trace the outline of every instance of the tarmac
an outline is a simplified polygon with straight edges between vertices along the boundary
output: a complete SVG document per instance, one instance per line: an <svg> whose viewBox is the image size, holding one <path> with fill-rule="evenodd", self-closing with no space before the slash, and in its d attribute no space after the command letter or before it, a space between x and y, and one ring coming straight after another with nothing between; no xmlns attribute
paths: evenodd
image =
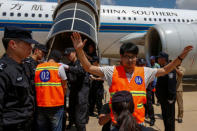
<svg viewBox="0 0 197 131"><path fill-rule="evenodd" d="M177 120L175 121L176 127L176 131L197 131L197 81L196 79L194 80L190 80L184 81L183 85L184 93L183 91L183 96L184 110L183 123L178 123ZM147 129L147 131L164 131L164 126L161 113L161 109L160 105L153 105L154 107L156 121L154 126L150 127L149 124L149 119L147 119L145 120ZM98 119L95 117L90 117L89 122L86 127L87 127L87 131L101 131L102 128L103 127L98 124ZM176 120L177 118L177 111L178 113L177 106L177 102L176 105ZM72 127L70 131L76 131L75 127ZM106 99L109 100L109 95L107 91ZM105 83L105 89L107 90L108 87Z"/></svg>

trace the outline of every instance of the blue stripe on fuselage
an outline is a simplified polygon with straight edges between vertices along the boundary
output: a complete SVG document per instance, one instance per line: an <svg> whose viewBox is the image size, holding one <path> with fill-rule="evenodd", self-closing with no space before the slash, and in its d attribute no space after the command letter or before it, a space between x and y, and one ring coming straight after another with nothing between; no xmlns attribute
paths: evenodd
<svg viewBox="0 0 197 131"><path fill-rule="evenodd" d="M100 28L100 32L107 33L134 33L132 32L139 33L143 33L147 31L153 24L138 24L120 23L101 23ZM3 31L3 28L6 26L20 26L29 29L33 31L49 31L51 27L53 22L49 21L35 21L17 20L0 20L0 31Z"/></svg>

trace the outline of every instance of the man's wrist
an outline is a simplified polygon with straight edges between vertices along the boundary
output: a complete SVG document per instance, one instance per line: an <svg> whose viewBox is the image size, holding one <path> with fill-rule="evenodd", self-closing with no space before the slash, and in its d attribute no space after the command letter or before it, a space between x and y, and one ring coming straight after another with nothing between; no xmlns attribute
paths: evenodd
<svg viewBox="0 0 197 131"><path fill-rule="evenodd" d="M182 59L179 55L177 58L182 62L183 61L183 57Z"/></svg>

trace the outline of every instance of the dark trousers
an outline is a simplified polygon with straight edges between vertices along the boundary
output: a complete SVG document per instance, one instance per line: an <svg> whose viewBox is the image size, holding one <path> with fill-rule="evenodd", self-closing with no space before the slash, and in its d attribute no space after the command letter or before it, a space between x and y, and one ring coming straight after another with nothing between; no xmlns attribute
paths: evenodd
<svg viewBox="0 0 197 131"><path fill-rule="evenodd" d="M94 111L95 104L98 112L99 115L103 104L102 105L103 94L104 96L104 91L103 86L100 87L93 85L92 86L90 89L89 98L89 111L91 115Z"/></svg>
<svg viewBox="0 0 197 131"><path fill-rule="evenodd" d="M147 91L147 101L146 108L146 112L151 120L155 120L154 111L153 105L151 104L153 104L152 101L152 91L148 90Z"/></svg>
<svg viewBox="0 0 197 131"><path fill-rule="evenodd" d="M88 123L89 117L88 112L89 106L87 105L89 105L88 101L89 93L89 87L87 86L82 88L78 91L71 90L70 92L69 99L69 122L73 124L74 123L76 125L77 131L86 131L86 124Z"/></svg>
<svg viewBox="0 0 197 131"><path fill-rule="evenodd" d="M77 109L75 109L77 102L77 96L78 98L77 93L75 90L70 90L69 99L69 106L68 110L69 118L69 124L76 124L75 121L75 110Z"/></svg>
<svg viewBox="0 0 197 131"><path fill-rule="evenodd" d="M7 125L5 126L4 124L3 128L3 131L32 131L32 125L33 121L31 120L30 120L17 124Z"/></svg>
<svg viewBox="0 0 197 131"><path fill-rule="evenodd" d="M36 125L37 123L36 130L37 131L62 131L62 127L64 112L64 107L62 106L58 107L54 107L42 108L38 108L37 110Z"/></svg>
<svg viewBox="0 0 197 131"><path fill-rule="evenodd" d="M175 101L171 104L166 100L162 100L160 101L161 105L162 115L165 128L165 131L175 131Z"/></svg>

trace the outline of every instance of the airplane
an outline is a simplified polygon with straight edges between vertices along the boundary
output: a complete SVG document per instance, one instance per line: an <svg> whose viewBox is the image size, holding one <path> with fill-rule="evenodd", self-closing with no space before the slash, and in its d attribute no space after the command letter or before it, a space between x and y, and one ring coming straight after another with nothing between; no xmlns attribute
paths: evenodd
<svg viewBox="0 0 197 131"><path fill-rule="evenodd" d="M197 65L196 61L197 55L197 27L196 23L197 19L197 11L193 10L168 9L162 8L152 8L123 6L101 5L100 10L100 26L98 34L98 46L99 52L102 57L117 58L119 57L119 48L121 44L127 42L132 42L139 46L140 51L139 55L140 57L144 56L147 58L153 55L157 55L159 51L164 51L170 54L170 59L173 59L178 56L182 49L187 45L193 45L194 47L193 51L189 54L186 60L184 60L183 65L187 70L186 75L192 75L197 74ZM33 31L33 37L41 43L45 43L49 31L53 23L52 18L53 13L58 3L50 2L37 2L17 1L1 0L0 5L0 40L3 36L3 30L5 26L21 26L25 28L29 29ZM4 54L3 53L3 48L1 43L0 46L0 55Z"/></svg>

